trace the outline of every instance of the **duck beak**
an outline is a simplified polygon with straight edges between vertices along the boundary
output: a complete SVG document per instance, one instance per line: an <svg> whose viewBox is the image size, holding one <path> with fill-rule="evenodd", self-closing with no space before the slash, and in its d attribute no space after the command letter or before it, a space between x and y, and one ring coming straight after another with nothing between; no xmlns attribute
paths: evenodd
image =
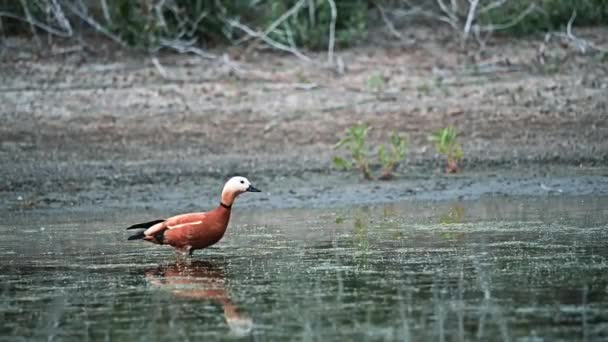
<svg viewBox="0 0 608 342"><path fill-rule="evenodd" d="M249 187L245 190L248 192L260 192L262 191L256 188L251 185L249 185Z"/></svg>

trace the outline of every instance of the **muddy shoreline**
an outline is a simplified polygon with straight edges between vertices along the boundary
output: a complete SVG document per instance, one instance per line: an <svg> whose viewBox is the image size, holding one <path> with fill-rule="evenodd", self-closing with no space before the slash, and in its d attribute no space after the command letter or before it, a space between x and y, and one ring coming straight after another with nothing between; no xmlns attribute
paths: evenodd
<svg viewBox="0 0 608 342"><path fill-rule="evenodd" d="M483 60L420 31L413 47L364 46L339 53L346 66L344 74L300 62L289 56L254 54L250 60L228 63L171 55L159 58L169 77L163 77L146 56L103 57L78 54L42 59L4 55L0 69L0 212L9 215L17 211L94 210L101 208L148 209L175 212L214 206L222 181L229 175L244 174L266 191L262 196L242 200L241 207L321 207L381 203L413 199L448 200L495 196L600 195L608 193L608 65L600 60L574 53L566 47L555 45L549 50L561 62L554 65L539 64L538 48L543 39L504 41L488 47ZM342 131L360 121L372 125L371 146L385 142L392 129L408 134L410 145L407 161L399 167L395 181L364 182L355 174L331 169L332 148ZM463 175L442 175L442 161L427 141L430 131L452 124L460 131L465 155ZM602 28L582 32L601 44L608 31Z"/></svg>
<svg viewBox="0 0 608 342"><path fill-rule="evenodd" d="M246 196L239 200L238 206L242 208L318 208L372 205L412 200L433 201L454 201L476 199L486 196L555 196L608 195L608 167L575 167L541 164L521 166L506 171L490 167L457 175L444 175L439 168L435 172L420 167L405 171L392 181L362 181L359 175L322 169L312 170L270 170L266 167L238 168L213 169L200 163L184 162L115 162L109 164L97 162L80 164L76 167L70 163L41 165L30 171L23 169L20 176L15 175L0 194L2 198L0 210L6 213L17 212L97 212L102 211L115 212L135 210L171 213L204 210L215 206L225 174L244 174L255 180L256 186L264 190L262 194ZM167 168L168 163L174 167Z"/></svg>

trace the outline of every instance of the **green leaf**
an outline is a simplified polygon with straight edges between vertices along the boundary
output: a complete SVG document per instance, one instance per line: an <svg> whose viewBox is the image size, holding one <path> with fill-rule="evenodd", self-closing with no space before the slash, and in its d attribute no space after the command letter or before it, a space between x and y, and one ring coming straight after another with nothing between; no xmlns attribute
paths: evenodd
<svg viewBox="0 0 608 342"><path fill-rule="evenodd" d="M336 156L332 160L335 167L339 169L349 170L352 166L352 164L344 159Z"/></svg>
<svg viewBox="0 0 608 342"><path fill-rule="evenodd" d="M450 156L454 153L454 149L457 145L456 139L457 135L457 131L452 127L450 126L435 132L431 135L430 140L435 143L435 147L438 153L448 156Z"/></svg>
<svg viewBox="0 0 608 342"><path fill-rule="evenodd" d="M456 160L458 160L462 158L463 156L463 152L460 146L458 145L457 144L454 148L453 158Z"/></svg>
<svg viewBox="0 0 608 342"><path fill-rule="evenodd" d="M449 129L445 128L447 129L442 130L440 142L441 145L445 146L448 144L449 140L449 133L450 133Z"/></svg>
<svg viewBox="0 0 608 342"><path fill-rule="evenodd" d="M388 157L384 147L383 145L380 145L378 149L378 158L381 164L386 165L388 161Z"/></svg>
<svg viewBox="0 0 608 342"><path fill-rule="evenodd" d="M393 153L392 157L394 162L396 163L401 161L401 160L405 158L407 151L407 139L404 137L394 132L393 131L391 138L391 142L393 149Z"/></svg>
<svg viewBox="0 0 608 342"><path fill-rule="evenodd" d="M343 138L335 145L334 144L334 149L338 149L351 142L352 141L351 137L347 136Z"/></svg>
<svg viewBox="0 0 608 342"><path fill-rule="evenodd" d="M391 145L392 143L393 147L396 147L400 145L403 139L400 135L395 132L392 132L391 137Z"/></svg>

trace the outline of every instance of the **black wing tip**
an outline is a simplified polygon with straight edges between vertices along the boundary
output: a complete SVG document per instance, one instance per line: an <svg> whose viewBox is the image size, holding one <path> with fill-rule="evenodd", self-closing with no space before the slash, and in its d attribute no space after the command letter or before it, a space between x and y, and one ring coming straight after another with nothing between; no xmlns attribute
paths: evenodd
<svg viewBox="0 0 608 342"><path fill-rule="evenodd" d="M143 232L139 232L141 233L138 233L128 237L128 240L137 240L142 239L146 236L145 235Z"/></svg>
<svg viewBox="0 0 608 342"><path fill-rule="evenodd" d="M133 225L125 229L128 229L126 230L135 229L148 228L156 224L164 222L166 220L154 220L152 221L146 222Z"/></svg>

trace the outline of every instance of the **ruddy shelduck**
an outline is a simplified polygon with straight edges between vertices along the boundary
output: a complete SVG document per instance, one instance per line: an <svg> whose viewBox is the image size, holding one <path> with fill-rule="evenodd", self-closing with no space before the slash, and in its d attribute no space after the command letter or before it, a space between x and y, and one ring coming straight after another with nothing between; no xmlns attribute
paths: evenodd
<svg viewBox="0 0 608 342"><path fill-rule="evenodd" d="M145 229L145 230L129 237L129 241L141 239L160 245L169 245L184 253L192 254L194 250L206 248L220 241L226 230L230 217L232 205L237 196L245 192L261 192L252 186L249 180L244 177L237 176L228 180L222 190L220 203L218 207L208 212L190 213L179 215L163 220L157 220L133 225L126 229Z"/></svg>

